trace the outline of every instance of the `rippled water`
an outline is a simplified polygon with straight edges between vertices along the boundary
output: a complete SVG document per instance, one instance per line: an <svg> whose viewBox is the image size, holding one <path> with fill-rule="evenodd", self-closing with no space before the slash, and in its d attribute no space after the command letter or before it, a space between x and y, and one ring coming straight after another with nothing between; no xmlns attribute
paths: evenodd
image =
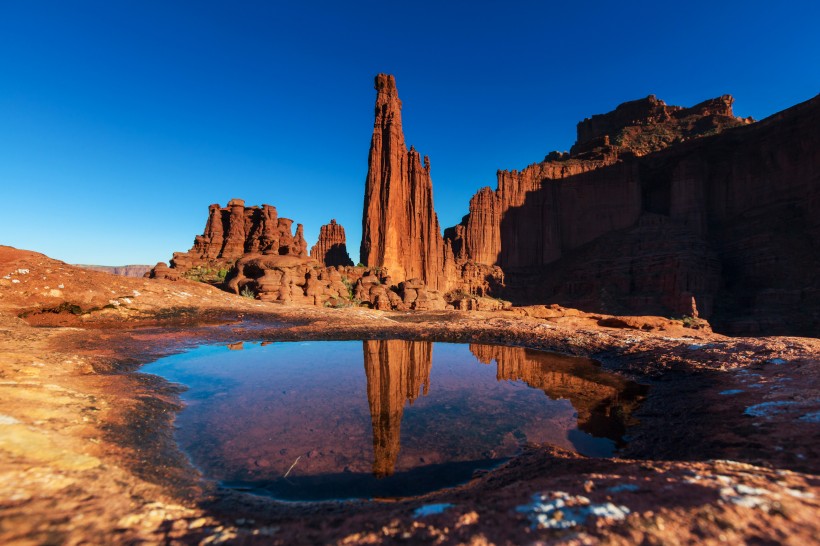
<svg viewBox="0 0 820 546"><path fill-rule="evenodd" d="M591 360L520 348L395 340L381 341L250 343L202 347L146 365L142 370L188 386L182 397L186 406L176 419L178 443L204 475L233 487L293 500L410 496L465 482L479 469L490 469L519 452L527 442L552 444L590 456L610 456L621 442L625 421L642 396L640 387L603 371Z"/></svg>

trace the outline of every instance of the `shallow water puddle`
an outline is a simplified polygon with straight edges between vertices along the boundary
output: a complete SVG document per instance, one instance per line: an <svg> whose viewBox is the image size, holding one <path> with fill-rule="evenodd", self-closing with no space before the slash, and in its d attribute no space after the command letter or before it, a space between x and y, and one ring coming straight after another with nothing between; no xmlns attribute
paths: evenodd
<svg viewBox="0 0 820 546"><path fill-rule="evenodd" d="M416 495L468 481L478 469L491 469L518 452L527 442L552 444L590 456L611 456L623 437L625 422L641 397L641 387L601 370L593 361L523 348L394 340L371 341L250 343L203 347L156 361L141 369L189 387L182 397L187 406L176 418L178 443L205 475L226 485L289 500L391 497Z"/></svg>

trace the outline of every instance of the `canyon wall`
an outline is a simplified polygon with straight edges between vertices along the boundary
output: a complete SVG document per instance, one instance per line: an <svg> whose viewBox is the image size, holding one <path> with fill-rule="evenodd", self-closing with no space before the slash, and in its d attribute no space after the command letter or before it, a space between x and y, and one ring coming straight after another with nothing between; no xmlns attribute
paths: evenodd
<svg viewBox="0 0 820 546"><path fill-rule="evenodd" d="M502 307L498 300L464 295L449 301L417 278L396 282L384 267L354 267L346 249L345 229L334 220L321 227L318 241L308 256L301 223L292 233L293 220L279 216L273 206L245 207L242 199L232 199L225 208L211 204L204 233L196 237L192 248L187 252L175 252L169 266L162 262L153 267L147 276L175 280L183 278L212 283L234 293L270 302L337 307L366 306L381 310L440 310L457 308L490 310ZM484 293L486 281L481 275L481 270L464 265L461 284L471 293Z"/></svg>
<svg viewBox="0 0 820 546"><path fill-rule="evenodd" d="M483 188L471 199L469 213L459 225L444 231L457 260L469 259L502 267L506 276L503 296L519 303L558 303L600 313L689 315L693 296L702 314L725 332L737 333L801 333L815 336L820 329L820 238L820 96L757 123L732 116L732 98L726 95L689 108L669 106L652 96L619 106L614 112L589 118L578 124L578 139L570 154L555 153L519 172L499 171L497 189Z"/></svg>

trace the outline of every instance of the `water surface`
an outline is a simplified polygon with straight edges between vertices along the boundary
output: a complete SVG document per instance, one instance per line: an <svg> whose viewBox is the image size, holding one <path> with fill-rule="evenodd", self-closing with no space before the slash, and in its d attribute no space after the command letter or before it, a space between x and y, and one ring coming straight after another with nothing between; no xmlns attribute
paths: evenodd
<svg viewBox="0 0 820 546"><path fill-rule="evenodd" d="M250 343L204 347L162 359L141 369L189 387L182 397L186 406L176 419L178 443L203 473L227 486L246 489L283 499L313 500L337 498L410 496L465 482L479 469L490 469L519 452L527 442L552 444L590 456L611 456L622 440L625 420L641 396L639 387L604 371L591 360L520 348L396 340L370 341Z"/></svg>

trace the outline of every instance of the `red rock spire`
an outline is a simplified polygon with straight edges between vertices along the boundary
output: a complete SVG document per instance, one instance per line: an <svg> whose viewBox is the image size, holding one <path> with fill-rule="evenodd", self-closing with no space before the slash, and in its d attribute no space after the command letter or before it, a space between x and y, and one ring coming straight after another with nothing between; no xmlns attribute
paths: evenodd
<svg viewBox="0 0 820 546"><path fill-rule="evenodd" d="M401 106L393 75L379 74L374 81L377 92L374 128L370 150L364 202L361 259L367 267L385 267L395 283L416 277L433 289L445 290L447 286L444 269L445 248L433 203L429 159L425 157L423 161L415 148L407 149L402 129Z"/></svg>
<svg viewBox="0 0 820 546"><path fill-rule="evenodd" d="M329 222L331 223L321 226L318 241L311 249L310 256L327 266L350 266L354 265L347 252L346 245L346 237L344 228L333 219Z"/></svg>

